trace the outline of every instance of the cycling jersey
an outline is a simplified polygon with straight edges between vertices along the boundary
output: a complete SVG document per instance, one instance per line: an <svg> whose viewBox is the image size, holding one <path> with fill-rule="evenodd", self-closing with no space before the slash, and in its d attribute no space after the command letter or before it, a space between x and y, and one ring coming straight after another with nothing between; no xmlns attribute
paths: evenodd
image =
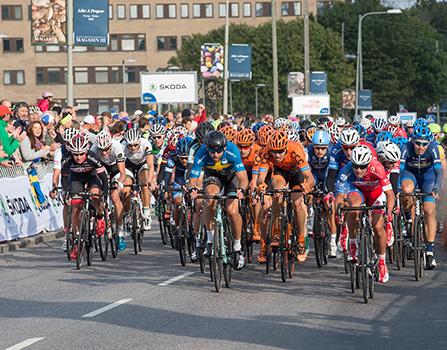
<svg viewBox="0 0 447 350"><path fill-rule="evenodd" d="M271 151L268 147L262 150L259 156L260 160L259 172L267 172L269 168L269 163L273 164L274 169L279 169L287 171L294 172L298 171L302 172L306 171L310 169L304 149L300 142L291 142L290 141L288 145L285 157L281 162L276 162L272 156Z"/></svg>
<svg viewBox="0 0 447 350"><path fill-rule="evenodd" d="M103 164L109 167L113 166L114 165L119 162L124 162L125 159L123 146L120 142L116 140L112 140L111 149L108 156L104 156L102 153L100 148L98 148L97 144L94 144L91 149L91 152L96 155L96 157L100 159Z"/></svg>
<svg viewBox="0 0 447 350"><path fill-rule="evenodd" d="M164 175L164 181L165 190L168 191L168 187L175 167L174 180L173 197L175 198L181 191L182 186L186 184L186 178L187 164L185 167L183 164L177 153L175 153L168 159Z"/></svg>
<svg viewBox="0 0 447 350"><path fill-rule="evenodd" d="M247 157L241 159L246 169L249 180L251 182L252 174L256 174L259 172L256 170L254 170L254 166L256 157L259 155L262 149L258 144L254 144L250 153Z"/></svg>
<svg viewBox="0 0 447 350"><path fill-rule="evenodd" d="M147 156L151 154L152 150L152 146L150 142L144 138L140 138L140 145L137 151L133 152L133 153L129 150L127 141L123 143L124 148L124 155L127 161L128 161L136 165L140 165L146 162L146 160Z"/></svg>
<svg viewBox="0 0 447 350"><path fill-rule="evenodd" d="M405 129L399 127L395 132L394 130L393 137L403 137L407 139L408 138L407 131L406 133Z"/></svg>
<svg viewBox="0 0 447 350"><path fill-rule="evenodd" d="M330 156L333 146L329 145L325 154L323 157L319 158L315 155L314 150L314 145L309 145L307 148L308 161L311 168L312 174L313 174L317 184L322 184L324 188L327 177L328 169L329 171Z"/></svg>
<svg viewBox="0 0 447 350"><path fill-rule="evenodd" d="M333 169L338 171L339 172L349 161L343 151L343 146L339 143L337 143L332 149L330 154L330 158L329 169ZM373 158L377 159L377 154L372 144L372 143L362 140L360 141L359 141L358 145L364 145L368 147L371 151L373 156Z"/></svg>

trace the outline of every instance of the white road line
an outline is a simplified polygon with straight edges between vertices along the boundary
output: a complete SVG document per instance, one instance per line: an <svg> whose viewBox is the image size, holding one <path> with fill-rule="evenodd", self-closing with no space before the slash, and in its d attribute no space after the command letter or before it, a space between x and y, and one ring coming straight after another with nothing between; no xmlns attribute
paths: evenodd
<svg viewBox="0 0 447 350"><path fill-rule="evenodd" d="M45 339L45 337L41 337L39 338L31 338L26 340L22 342L7 348L7 349L4 350L19 350L29 346L44 339Z"/></svg>
<svg viewBox="0 0 447 350"><path fill-rule="evenodd" d="M172 278L164 282L158 284L158 286L167 286L180 280L193 274L195 273L193 272L186 272L178 276Z"/></svg>
<svg viewBox="0 0 447 350"><path fill-rule="evenodd" d="M122 299L113 303L89 313L82 316L82 318L91 318L96 316L107 311L117 307L121 305L129 302L133 300L131 299Z"/></svg>

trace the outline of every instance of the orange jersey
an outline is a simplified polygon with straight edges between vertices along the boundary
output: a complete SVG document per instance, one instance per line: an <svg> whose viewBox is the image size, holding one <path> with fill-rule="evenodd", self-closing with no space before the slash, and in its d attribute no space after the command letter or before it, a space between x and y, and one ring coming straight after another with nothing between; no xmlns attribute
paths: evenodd
<svg viewBox="0 0 447 350"><path fill-rule="evenodd" d="M303 171L310 170L305 151L302 145L298 142L294 142L290 141L287 148L287 152L284 158L281 162L275 162L274 158L272 157L270 149L268 147L262 150L259 156L260 160L259 172L267 172L271 163L275 169L276 168L287 171L295 171L299 170Z"/></svg>
<svg viewBox="0 0 447 350"><path fill-rule="evenodd" d="M255 143L253 146L251 153L247 156L249 157L242 158L242 161L245 167L248 168L252 168L254 165L255 159L257 155L261 152L262 148L261 146Z"/></svg>

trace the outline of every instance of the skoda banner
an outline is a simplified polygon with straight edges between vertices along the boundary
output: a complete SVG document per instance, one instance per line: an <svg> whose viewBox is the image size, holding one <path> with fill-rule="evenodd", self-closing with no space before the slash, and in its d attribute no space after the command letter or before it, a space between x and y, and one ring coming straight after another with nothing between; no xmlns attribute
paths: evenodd
<svg viewBox="0 0 447 350"><path fill-rule="evenodd" d="M324 72L311 72L310 80L310 90L311 94L327 95L327 74Z"/></svg>
<svg viewBox="0 0 447 350"><path fill-rule="evenodd" d="M301 115L330 115L330 95L301 95L303 96L294 97L292 98L293 106L293 113Z"/></svg>
<svg viewBox="0 0 447 350"><path fill-rule="evenodd" d="M370 90L361 90L359 91L358 102L358 109L363 110L371 110L372 108L372 91Z"/></svg>
<svg viewBox="0 0 447 350"><path fill-rule="evenodd" d="M162 103L198 103L197 88L197 72L145 72L141 74L141 104Z"/></svg>
<svg viewBox="0 0 447 350"><path fill-rule="evenodd" d="M76 0L74 3L74 45L83 46L108 46L109 42L109 37L108 33L109 29L109 17L108 8L109 10L108 0L97 0L93 1L89 0Z"/></svg>
<svg viewBox="0 0 447 350"><path fill-rule="evenodd" d="M251 80L252 74L251 68L252 50L250 45L244 44L232 44L229 49L229 67L228 65L229 73L229 79L234 80Z"/></svg>

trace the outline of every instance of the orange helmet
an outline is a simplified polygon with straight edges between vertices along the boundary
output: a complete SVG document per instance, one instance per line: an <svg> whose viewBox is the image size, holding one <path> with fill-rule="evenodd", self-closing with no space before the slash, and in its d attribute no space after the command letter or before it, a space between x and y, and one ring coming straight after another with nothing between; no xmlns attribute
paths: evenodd
<svg viewBox="0 0 447 350"><path fill-rule="evenodd" d="M255 134L252 129L247 128L242 130L237 134L236 141L237 144L243 146L249 146L253 144L255 140Z"/></svg>
<svg viewBox="0 0 447 350"><path fill-rule="evenodd" d="M288 135L285 133L281 131L275 131L270 137L268 141L268 145L271 150L283 150L287 148L289 142Z"/></svg>
<svg viewBox="0 0 447 350"><path fill-rule="evenodd" d="M220 131L224 134L227 140L232 142L233 141L236 139L238 133L233 127L228 125L224 127L219 130Z"/></svg>
<svg viewBox="0 0 447 350"><path fill-rule="evenodd" d="M259 144L264 147L267 146L268 140L268 139L270 136L274 131L273 127L269 125L264 125L266 126L261 127L258 132L258 136Z"/></svg>

